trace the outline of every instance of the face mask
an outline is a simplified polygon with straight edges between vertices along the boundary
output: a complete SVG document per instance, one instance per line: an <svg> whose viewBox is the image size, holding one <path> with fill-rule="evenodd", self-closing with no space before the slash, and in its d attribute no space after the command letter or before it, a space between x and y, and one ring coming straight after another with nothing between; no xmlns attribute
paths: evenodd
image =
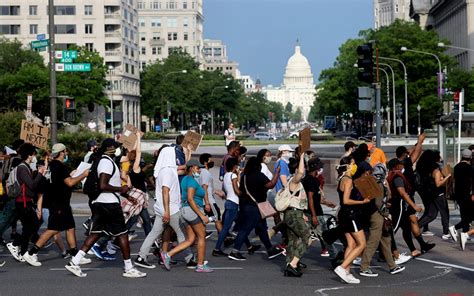
<svg viewBox="0 0 474 296"><path fill-rule="evenodd" d="M270 163L272 158L270 157L272 156L265 156L263 160L263 161L265 164L269 164Z"/></svg>
<svg viewBox="0 0 474 296"><path fill-rule="evenodd" d="M318 175L322 175L324 170L322 167L319 171L318 169Z"/></svg>
<svg viewBox="0 0 474 296"><path fill-rule="evenodd" d="M304 155L304 160L305 164L307 164L310 158L311 157L307 154Z"/></svg>
<svg viewBox="0 0 474 296"><path fill-rule="evenodd" d="M63 162L63 163L67 163L69 159L68 156L69 155L65 155Z"/></svg>
<svg viewBox="0 0 474 296"><path fill-rule="evenodd" d="M213 168L215 163L212 161L210 162L208 162L208 167L209 169Z"/></svg>
<svg viewBox="0 0 474 296"><path fill-rule="evenodd" d="M193 171L193 176L195 179L199 179L200 175L200 173L198 172Z"/></svg>
<svg viewBox="0 0 474 296"><path fill-rule="evenodd" d="M37 162L37 160L36 156L33 156L31 162L33 164Z"/></svg>
<svg viewBox="0 0 474 296"><path fill-rule="evenodd" d="M120 148L116 148L115 151L115 156L117 157L121 155L122 153Z"/></svg>

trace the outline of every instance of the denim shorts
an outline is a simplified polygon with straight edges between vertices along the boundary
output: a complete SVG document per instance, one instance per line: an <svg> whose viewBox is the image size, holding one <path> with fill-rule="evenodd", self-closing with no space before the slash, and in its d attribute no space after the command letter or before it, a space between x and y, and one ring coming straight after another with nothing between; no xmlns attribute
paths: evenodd
<svg viewBox="0 0 474 296"><path fill-rule="evenodd" d="M181 217L184 221L186 223L190 225L196 225L203 222L199 216L196 213L190 206L185 206L180 209ZM202 208L199 208L199 209L203 214L204 212Z"/></svg>

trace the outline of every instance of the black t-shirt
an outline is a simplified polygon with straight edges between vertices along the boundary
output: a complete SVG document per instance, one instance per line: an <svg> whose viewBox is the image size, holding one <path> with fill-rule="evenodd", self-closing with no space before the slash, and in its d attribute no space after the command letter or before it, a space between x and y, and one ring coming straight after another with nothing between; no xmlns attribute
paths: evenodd
<svg viewBox="0 0 474 296"><path fill-rule="evenodd" d="M413 188L414 188L416 182L416 178L415 174L413 170L413 162L412 162L410 157L408 157L403 161L402 161L405 170L404 173L403 173L409 183L410 187Z"/></svg>
<svg viewBox="0 0 474 296"><path fill-rule="evenodd" d="M470 201L471 196L471 192L473 189L474 184L473 183L474 173L474 169L469 163L465 162L459 162L454 168L455 195L456 200L460 200L469 199Z"/></svg>
<svg viewBox="0 0 474 296"><path fill-rule="evenodd" d="M43 199L42 206L44 208L49 209L50 205L50 197L49 197L51 190L51 186L50 179L49 181L46 177L42 176L39 184L37 188L37 193L43 195Z"/></svg>
<svg viewBox="0 0 474 296"><path fill-rule="evenodd" d="M320 183L318 179L312 176L307 173L303 179L302 182L304 188L308 196L309 196L309 192L313 192L313 200L315 211L317 216L324 215L323 210L321 206L321 200ZM309 208L307 212L311 213Z"/></svg>
<svg viewBox="0 0 474 296"><path fill-rule="evenodd" d="M145 174L141 169L139 173L135 173L132 168L129 173L130 180L133 187L138 189L144 192L146 192L145 175Z"/></svg>
<svg viewBox="0 0 474 296"><path fill-rule="evenodd" d="M240 188L243 193L239 200L240 205L257 205L253 201L248 195L245 189L244 184L244 180L248 191L257 202L258 203L266 201L268 188L265 187L266 184L271 181L261 172L257 172L255 173L251 173L242 177L240 181Z"/></svg>
<svg viewBox="0 0 474 296"><path fill-rule="evenodd" d="M52 188L50 196L50 208L61 208L69 206L72 193L72 188L66 185L63 181L67 178L70 177L70 173L67 167L61 162L57 160L53 160L50 164L51 178L51 188Z"/></svg>

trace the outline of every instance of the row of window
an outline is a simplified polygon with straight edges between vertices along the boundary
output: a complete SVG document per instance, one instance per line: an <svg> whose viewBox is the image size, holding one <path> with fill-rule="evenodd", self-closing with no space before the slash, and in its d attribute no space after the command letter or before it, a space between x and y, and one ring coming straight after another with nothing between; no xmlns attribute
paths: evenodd
<svg viewBox="0 0 474 296"><path fill-rule="evenodd" d="M162 53L163 47L159 46L155 46L157 47L151 47L151 54L154 55L162 55ZM187 53L189 52L189 48L187 46L179 48L170 46L169 48L168 46L168 54L170 54L174 51L181 49L185 52ZM147 48L145 47L141 47L140 52L141 55L146 55L147 52Z"/></svg>
<svg viewBox="0 0 474 296"><path fill-rule="evenodd" d="M167 35L167 40L170 41L176 41L180 38L178 38L178 33L176 32L168 32ZM152 40L161 40L161 33L159 32L153 32ZM188 32L184 32L183 35L183 41L187 41L190 40L189 34ZM145 33L141 33L140 41L146 41L146 35ZM195 40L195 32L193 32L193 39L191 40Z"/></svg>
<svg viewBox="0 0 474 296"><path fill-rule="evenodd" d="M59 5L54 7L55 15L76 15L76 6L67 6L65 5L61 6ZM0 15L20 15L20 6L0 6ZM38 15L38 5L29 5L29 15L34 16ZM93 15L93 5L84 5L84 15ZM46 11L48 14L48 7L46 7Z"/></svg>
<svg viewBox="0 0 474 296"><path fill-rule="evenodd" d="M165 9L169 10L180 9L187 9L191 7L191 9L195 9L195 5L196 6L194 1L191 2L191 6L190 6L188 5L188 1L183 1L181 4L176 1L167 1L163 3L159 1L149 1L151 2L139 1L141 2L137 2L137 8L140 9L149 9L158 10Z"/></svg>
<svg viewBox="0 0 474 296"><path fill-rule="evenodd" d="M166 20L166 24L168 28L174 28L178 27L178 19L175 17L167 17ZM162 25L162 19L157 17L154 17L149 20L151 28L152 27L161 27ZM147 25L147 20L144 18L140 18L139 21L139 26L142 27L146 27ZM184 17L183 19L182 17L182 26L184 27L188 27L189 25L189 21L188 17Z"/></svg>

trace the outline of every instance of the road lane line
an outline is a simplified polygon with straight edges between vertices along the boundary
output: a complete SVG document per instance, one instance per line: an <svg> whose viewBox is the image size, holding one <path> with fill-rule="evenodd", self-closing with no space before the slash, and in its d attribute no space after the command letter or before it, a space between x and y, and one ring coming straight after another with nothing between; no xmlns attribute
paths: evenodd
<svg viewBox="0 0 474 296"><path fill-rule="evenodd" d="M66 271L66 268L49 268L50 271ZM82 268L81 266L81 270L83 271L92 270L101 270L101 268Z"/></svg>
<svg viewBox="0 0 474 296"><path fill-rule="evenodd" d="M446 266L455 268L465 270L472 272L474 272L474 269L462 266L449 263L445 263L445 262L438 261L422 258L415 258L415 260L418 260L430 263L443 265Z"/></svg>

